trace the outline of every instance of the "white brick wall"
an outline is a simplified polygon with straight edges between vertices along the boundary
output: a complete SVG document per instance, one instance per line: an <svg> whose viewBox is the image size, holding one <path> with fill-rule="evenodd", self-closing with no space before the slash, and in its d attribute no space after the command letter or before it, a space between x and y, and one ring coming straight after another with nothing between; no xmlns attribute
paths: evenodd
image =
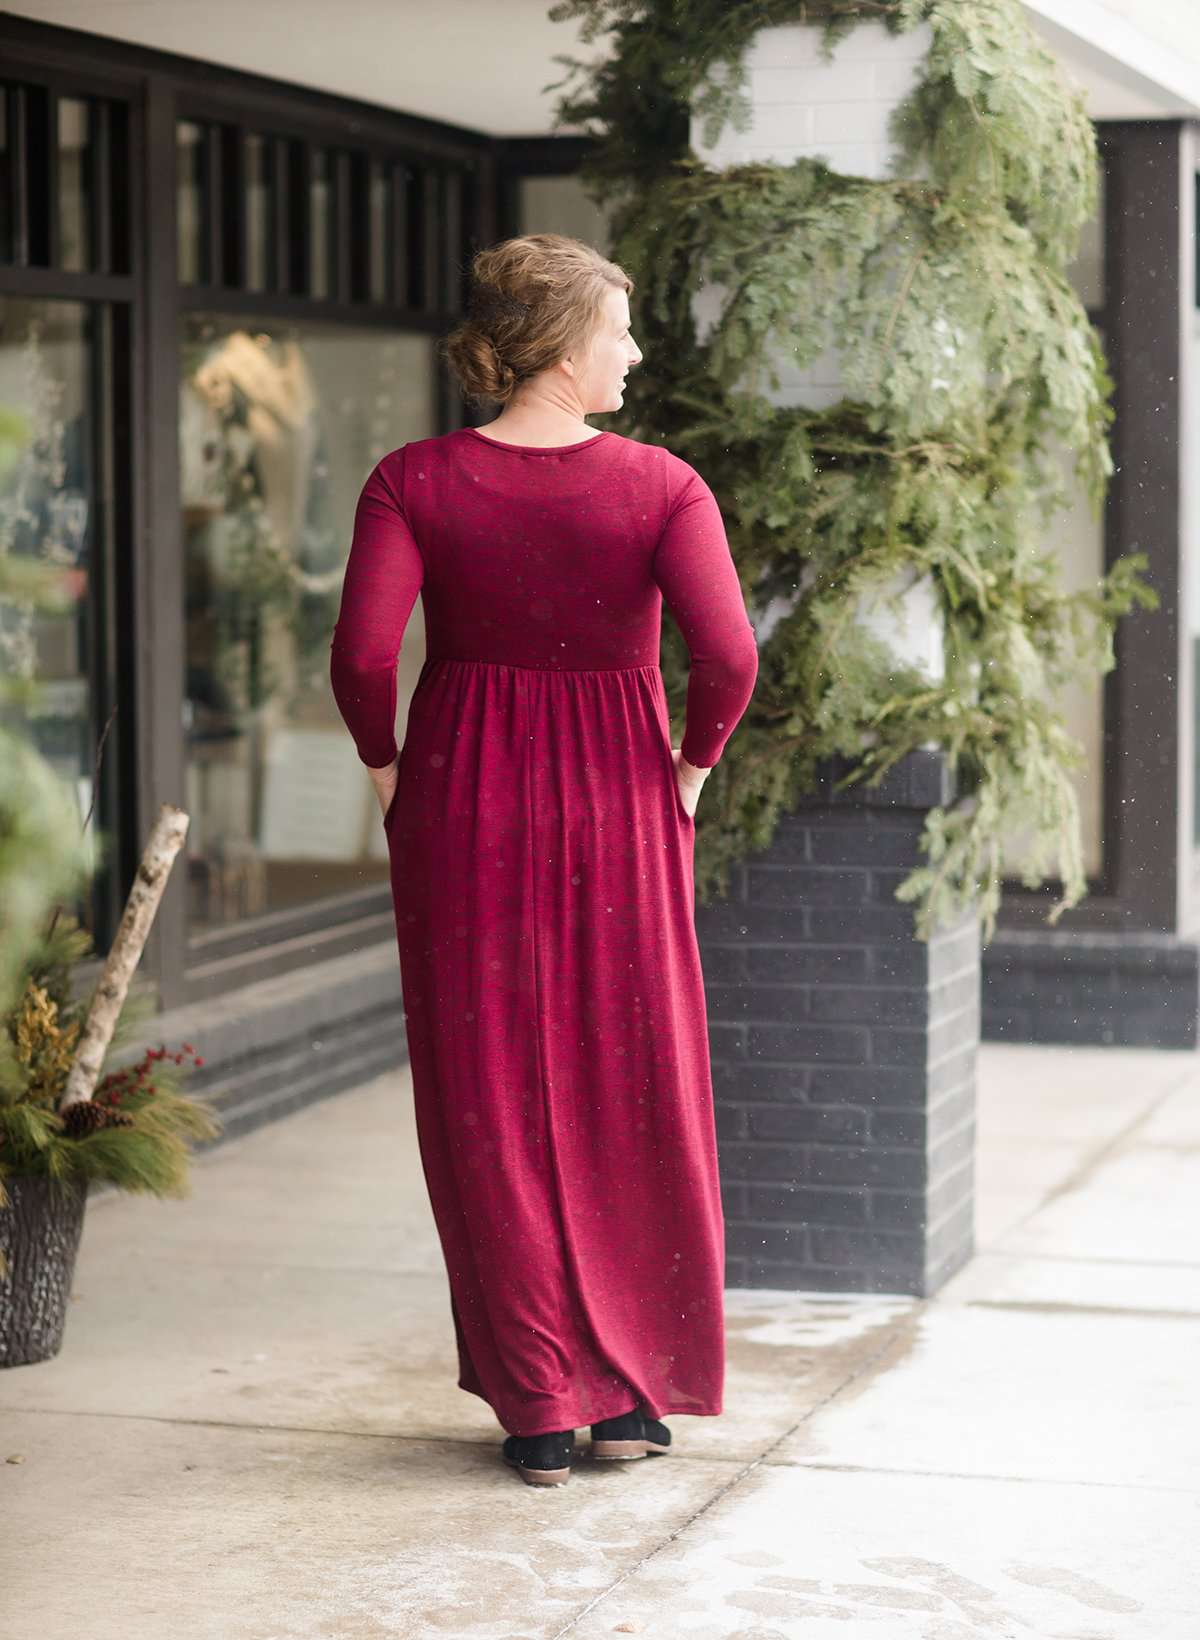
<svg viewBox="0 0 1200 1640"><path fill-rule="evenodd" d="M892 151L887 139L887 118L914 83L918 65L928 49L930 37L927 26L901 36L892 35L880 24L863 24L837 45L831 62L819 56L819 32L810 26L792 25L761 30L746 57L747 93L753 109L752 125L744 133L726 127L715 147L702 147L697 126L691 138L699 156L714 167L759 158L786 164L799 157L822 158L840 172L880 178L886 175Z"/></svg>
<svg viewBox="0 0 1200 1640"><path fill-rule="evenodd" d="M747 94L753 114L746 132L727 126L714 146L702 144L699 122L693 121L691 141L700 159L716 168L757 160L787 164L800 157L822 158L839 172L879 179L888 175L893 149L887 138L887 121L899 101L913 88L919 64L930 46L928 26L896 37L879 24L862 24L836 46L832 61L820 55L818 29L800 24L762 29L746 55ZM817 408L837 402L844 394L838 358L832 351L801 372L785 358L778 361L782 389L768 394L775 403L802 403ZM718 316L725 294L715 286L697 296L694 311L701 338Z"/></svg>

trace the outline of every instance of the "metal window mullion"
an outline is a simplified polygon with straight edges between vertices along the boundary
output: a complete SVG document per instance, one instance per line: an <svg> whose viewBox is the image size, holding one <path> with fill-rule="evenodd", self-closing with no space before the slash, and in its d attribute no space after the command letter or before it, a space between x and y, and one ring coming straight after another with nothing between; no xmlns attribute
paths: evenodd
<svg viewBox="0 0 1200 1640"><path fill-rule="evenodd" d="M28 193L25 88L21 86L12 86L7 101L7 139L10 158L11 181L10 200L13 263L18 266L28 266L29 260Z"/></svg>
<svg viewBox="0 0 1200 1640"><path fill-rule="evenodd" d="M479 183L478 172L473 168L461 173L459 240L459 265L455 287L452 292L453 310L460 313L464 310L469 294L471 260L479 244L477 232Z"/></svg>
<svg viewBox="0 0 1200 1640"><path fill-rule="evenodd" d="M347 221L347 239L350 250L350 300L356 304L371 301L371 199L369 158L364 152L356 151L349 156L349 174L350 204Z"/></svg>
<svg viewBox="0 0 1200 1640"><path fill-rule="evenodd" d="M112 774L113 815L108 823L118 846L114 861L112 926L115 930L124 900L124 885L131 881L140 855L140 841L133 820L139 811L138 766L139 669L126 658L137 654L133 604L134 548L137 520L135 453L138 449L134 387L134 305L132 301L109 305L112 368L108 395L111 435L109 591L112 609L111 703L118 709L113 725Z"/></svg>
<svg viewBox="0 0 1200 1640"><path fill-rule="evenodd" d="M384 265L384 301L390 306L396 306L400 300L401 276L399 265L393 250L397 239L396 216L398 203L394 185L392 161L385 157L380 162L383 181L384 237L383 253Z"/></svg>
<svg viewBox="0 0 1200 1640"><path fill-rule="evenodd" d="M460 306L461 278L461 257L463 238L463 181L461 172L456 170L443 172L442 185L444 208L442 212L443 250L441 277L439 283L439 305L443 311L456 312Z"/></svg>
<svg viewBox="0 0 1200 1640"><path fill-rule="evenodd" d="M46 214L44 227L47 265L57 268L60 264L61 240L58 205L60 199L59 92L51 88L47 94L46 142L45 149L46 185L42 203Z"/></svg>
<svg viewBox="0 0 1200 1640"><path fill-rule="evenodd" d="M130 576L131 620L135 642L131 664L137 668L134 723L126 729L136 737L136 810L123 807L125 821L133 831L134 871L144 837L165 795L177 800L186 789L182 710L186 649L184 567L179 466L179 354L176 202L177 101L170 79L151 75L136 111L132 170L139 183L135 206L133 263L138 288L133 313L136 345L134 369L138 528L130 535L133 557ZM187 862L184 858L166 885L142 963L157 983L161 1007L173 1007L181 992L186 931Z"/></svg>
<svg viewBox="0 0 1200 1640"><path fill-rule="evenodd" d="M220 127L221 165L219 187L222 260L219 270L219 282L229 288L245 290L247 274L247 238L248 206L246 180L245 131L239 127Z"/></svg>
<svg viewBox="0 0 1200 1640"><path fill-rule="evenodd" d="M131 158L131 109L125 101L113 101L108 106L107 155L109 190L107 216L112 273L128 274L131 270L134 201L136 196L135 173Z"/></svg>
<svg viewBox="0 0 1200 1640"><path fill-rule="evenodd" d="M51 96L38 87L20 87L19 96L20 152L18 157L21 212L18 228L22 236L25 264L32 267L53 267L54 215L52 208L54 176L54 144L50 124ZM33 128L40 115L44 124L40 134L35 134Z"/></svg>
<svg viewBox="0 0 1200 1640"><path fill-rule="evenodd" d="M408 307L411 303L411 287L407 254L408 236L408 167L401 161L390 164L389 171L391 204L389 257L392 265L388 298L398 307Z"/></svg>
<svg viewBox="0 0 1200 1640"><path fill-rule="evenodd" d="M90 265L96 271L111 272L113 255L112 230L112 157L110 105L101 98L90 102L89 181L89 215Z"/></svg>
<svg viewBox="0 0 1200 1640"><path fill-rule="evenodd" d="M14 254L12 241L13 225L12 149L10 122L14 88L0 80L0 138L7 163L0 181L0 262L11 264Z"/></svg>
<svg viewBox="0 0 1200 1640"><path fill-rule="evenodd" d="M202 178L203 220L198 283L216 285L223 283L224 242L221 201L222 179L222 155L220 130L216 125L204 124L201 128L203 132L203 173Z"/></svg>
<svg viewBox="0 0 1200 1640"><path fill-rule="evenodd" d="M422 244L421 248L423 272L423 308L426 313L437 311L441 304L441 270L444 265L443 226L443 173L439 167L427 166L423 174Z"/></svg>
<svg viewBox="0 0 1200 1640"><path fill-rule="evenodd" d="M88 590L91 645L88 670L90 706L89 743L95 754L102 731L117 700L117 652L115 549L113 493L115 451L113 390L115 357L111 307L106 304L92 306L89 395L93 434L89 455L93 526L89 543L90 572ZM119 838L117 791L114 757L118 759L123 726L115 717L107 735L94 798L93 825ZM101 946L109 945L119 917L116 876L120 874L120 858L103 858L98 882L92 890Z"/></svg>
<svg viewBox="0 0 1200 1640"><path fill-rule="evenodd" d="M291 139L280 139L280 171L284 200L279 217L282 233L280 244L281 269L280 288L284 294L298 295L306 293L309 258L308 190L303 184L307 169L300 146Z"/></svg>
<svg viewBox="0 0 1200 1640"><path fill-rule="evenodd" d="M268 290L283 294L288 294L288 273L286 252L288 228L288 203L286 193L286 140L263 133L262 141L263 163L263 183L267 196L266 225L268 240L265 274L265 283Z"/></svg>
<svg viewBox="0 0 1200 1640"><path fill-rule="evenodd" d="M315 215L313 203L316 173L316 148L310 143L304 142L299 145L296 182L300 203L297 207L299 211L297 241L293 246L293 293L311 297L314 292L312 272L315 249ZM294 208L293 220L297 220Z"/></svg>

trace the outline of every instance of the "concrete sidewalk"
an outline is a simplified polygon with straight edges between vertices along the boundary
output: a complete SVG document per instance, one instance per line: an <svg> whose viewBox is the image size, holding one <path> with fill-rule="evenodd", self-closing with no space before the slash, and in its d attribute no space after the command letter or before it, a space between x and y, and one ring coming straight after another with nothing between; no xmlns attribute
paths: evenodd
<svg viewBox="0 0 1200 1640"><path fill-rule="evenodd" d="M0 1635L5 1640L410 1640L594 1640L617 1633L702 1640L955 1640L1199 1640L1200 1418L1200 1067L1191 1055L988 1047L981 1063L979 1254L934 1301L729 1292L727 1411L720 1419L673 1419L674 1453L630 1465L579 1463L567 1488L527 1488L497 1457L502 1433L485 1403L458 1390L447 1290L417 1153L406 1076L388 1076L201 1156L190 1200L172 1204L108 1194L90 1203L63 1351L52 1361L0 1372L0 1458L0 1550Z"/></svg>

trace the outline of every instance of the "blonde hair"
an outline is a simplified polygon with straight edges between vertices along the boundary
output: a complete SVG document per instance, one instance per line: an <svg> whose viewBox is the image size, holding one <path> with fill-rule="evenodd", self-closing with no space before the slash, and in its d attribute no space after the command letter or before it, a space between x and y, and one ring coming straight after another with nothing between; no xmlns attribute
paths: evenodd
<svg viewBox="0 0 1200 1640"><path fill-rule="evenodd" d="M513 237L476 252L471 263L472 288L466 317L439 346L467 401L508 403L520 383L553 366L568 353L586 347L600 322L604 297L610 287L632 292L634 284L621 268L584 241L560 234L546 233Z"/></svg>

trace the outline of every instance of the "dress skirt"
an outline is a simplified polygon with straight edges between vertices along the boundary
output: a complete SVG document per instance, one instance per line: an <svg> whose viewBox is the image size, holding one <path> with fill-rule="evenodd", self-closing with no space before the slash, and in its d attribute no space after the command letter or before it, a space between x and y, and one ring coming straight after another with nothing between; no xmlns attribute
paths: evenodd
<svg viewBox="0 0 1200 1640"><path fill-rule="evenodd" d="M694 924L694 827L677 789L663 680L658 665L564 668L437 656L425 660L409 709L395 793L385 816L419 1151L449 1280L461 1388L487 1400L507 1432L524 1435L583 1426L637 1406L648 1416L721 1412L724 1368L724 1244L703 978Z"/></svg>

